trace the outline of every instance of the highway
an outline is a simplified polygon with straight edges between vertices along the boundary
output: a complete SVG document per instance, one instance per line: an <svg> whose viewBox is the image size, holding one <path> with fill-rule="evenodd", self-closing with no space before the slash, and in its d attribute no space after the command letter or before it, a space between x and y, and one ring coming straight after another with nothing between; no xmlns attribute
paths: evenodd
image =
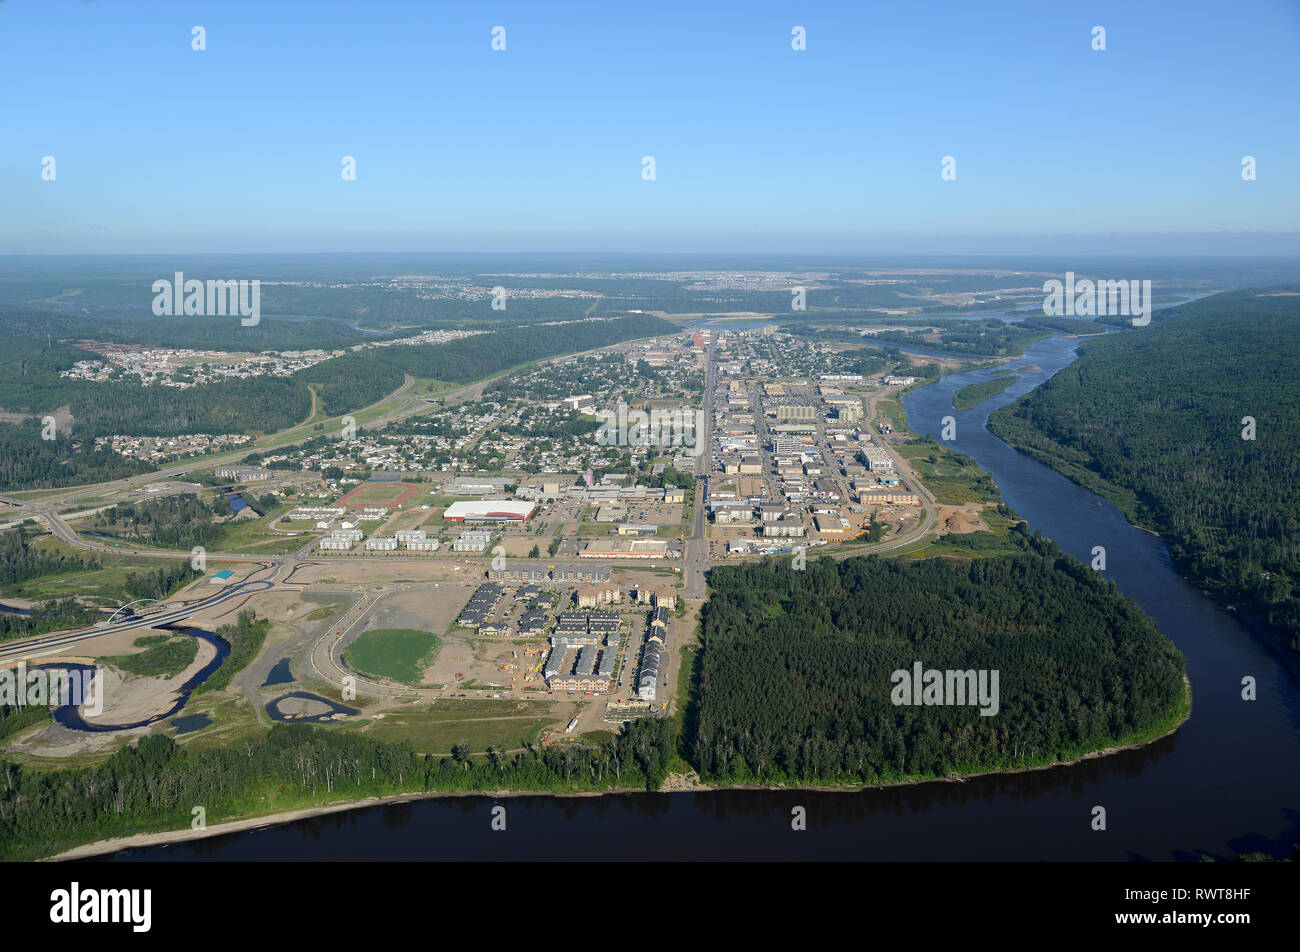
<svg viewBox="0 0 1300 952"><path fill-rule="evenodd" d="M208 596L157 612L131 617L119 622L77 630L58 632L0 643L0 667L5 667L16 662L48 655L75 653L68 650L80 642L124 631L156 628L183 621L204 610L230 601L272 589L275 583L272 579L247 581L225 587Z"/></svg>

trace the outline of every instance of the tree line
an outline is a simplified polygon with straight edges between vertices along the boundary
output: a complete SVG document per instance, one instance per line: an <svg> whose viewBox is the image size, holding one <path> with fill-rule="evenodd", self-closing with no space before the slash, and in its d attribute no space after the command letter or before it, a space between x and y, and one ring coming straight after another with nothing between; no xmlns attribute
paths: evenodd
<svg viewBox="0 0 1300 952"><path fill-rule="evenodd" d="M250 804L286 809L341 800L402 793L501 790L574 792L615 788L655 789L663 782L673 752L674 722L650 717L629 723L612 741L597 745L530 746L513 755L494 747L476 757L465 744L456 745L451 756L417 755L408 745L380 742L354 732L333 731L303 724L275 725L264 736L247 739L235 746L188 750L163 733L147 736L97 765L53 770L0 759L0 859L43 858L82 842L145 831L189 828L195 805L203 805L209 824L248 813Z"/></svg>

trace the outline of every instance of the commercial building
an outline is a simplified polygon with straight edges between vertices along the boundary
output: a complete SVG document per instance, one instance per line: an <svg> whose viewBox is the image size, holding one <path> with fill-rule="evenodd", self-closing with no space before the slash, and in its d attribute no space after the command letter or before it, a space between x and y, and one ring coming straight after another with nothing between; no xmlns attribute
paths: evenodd
<svg viewBox="0 0 1300 952"><path fill-rule="evenodd" d="M617 522L627 518L628 511L626 506L620 505L607 505L599 508L595 517L595 521L599 523Z"/></svg>
<svg viewBox="0 0 1300 952"><path fill-rule="evenodd" d="M617 534L621 536L655 536L658 531L658 526L650 523L625 523L617 526Z"/></svg>
<svg viewBox="0 0 1300 952"><path fill-rule="evenodd" d="M594 541L587 543L579 553L579 558L626 559L646 559L667 557L667 541L659 539L646 539L638 538L606 541Z"/></svg>
<svg viewBox="0 0 1300 952"><path fill-rule="evenodd" d="M815 421L817 417L816 407L804 405L784 405L776 407L776 419L781 422L792 421Z"/></svg>
<svg viewBox="0 0 1300 952"><path fill-rule="evenodd" d="M449 521L472 522L525 522L536 509L536 504L530 501L518 500L485 500L483 501L458 501L453 503L444 511L443 519Z"/></svg>

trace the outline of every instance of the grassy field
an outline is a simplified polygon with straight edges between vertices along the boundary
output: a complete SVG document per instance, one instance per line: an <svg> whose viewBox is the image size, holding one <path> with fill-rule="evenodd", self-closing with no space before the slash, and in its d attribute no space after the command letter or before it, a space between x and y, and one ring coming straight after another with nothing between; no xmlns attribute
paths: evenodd
<svg viewBox="0 0 1300 952"><path fill-rule="evenodd" d="M417 753L448 755L453 745L466 743L475 753L482 753L490 744L511 750L518 749L526 743L535 743L541 731L557 720L550 702L466 700L439 704L417 710L386 714L358 728L374 738L392 742L409 742Z"/></svg>
<svg viewBox="0 0 1300 952"><path fill-rule="evenodd" d="M82 596L108 603L121 604L131 599L124 590L126 575L131 572L142 573L154 571L168 563L156 558L136 557L128 554L88 552L64 544L51 535L47 534L34 539L33 545L40 550L56 552L69 556L97 560L102 568L89 571L78 571L42 576L0 588L0 595L38 600Z"/></svg>
<svg viewBox="0 0 1300 952"><path fill-rule="evenodd" d="M344 650L344 660L348 665L361 673L409 684L418 683L426 666L441 645L441 638L430 632L406 629L378 629L364 633Z"/></svg>
<svg viewBox="0 0 1300 952"><path fill-rule="evenodd" d="M136 654L106 657L101 660L120 669L139 676L171 678L185 670L196 659L198 639L187 636L151 635L134 639L134 645L146 649Z"/></svg>
<svg viewBox="0 0 1300 952"><path fill-rule="evenodd" d="M912 440L899 448L899 452L907 460L926 487L931 491L938 502L949 505L961 505L971 502L995 502L1000 500L1000 494L990 476L982 471L971 458L956 453L933 439Z"/></svg>

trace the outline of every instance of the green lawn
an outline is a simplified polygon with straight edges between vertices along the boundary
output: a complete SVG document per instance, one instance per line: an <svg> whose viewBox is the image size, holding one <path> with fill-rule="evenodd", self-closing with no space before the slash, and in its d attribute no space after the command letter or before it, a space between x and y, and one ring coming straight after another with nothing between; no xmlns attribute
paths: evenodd
<svg viewBox="0 0 1300 952"><path fill-rule="evenodd" d="M344 660L348 665L361 673L409 684L418 683L428 662L436 653L441 644L441 638L430 632L406 629L379 629L364 633L344 650Z"/></svg>

